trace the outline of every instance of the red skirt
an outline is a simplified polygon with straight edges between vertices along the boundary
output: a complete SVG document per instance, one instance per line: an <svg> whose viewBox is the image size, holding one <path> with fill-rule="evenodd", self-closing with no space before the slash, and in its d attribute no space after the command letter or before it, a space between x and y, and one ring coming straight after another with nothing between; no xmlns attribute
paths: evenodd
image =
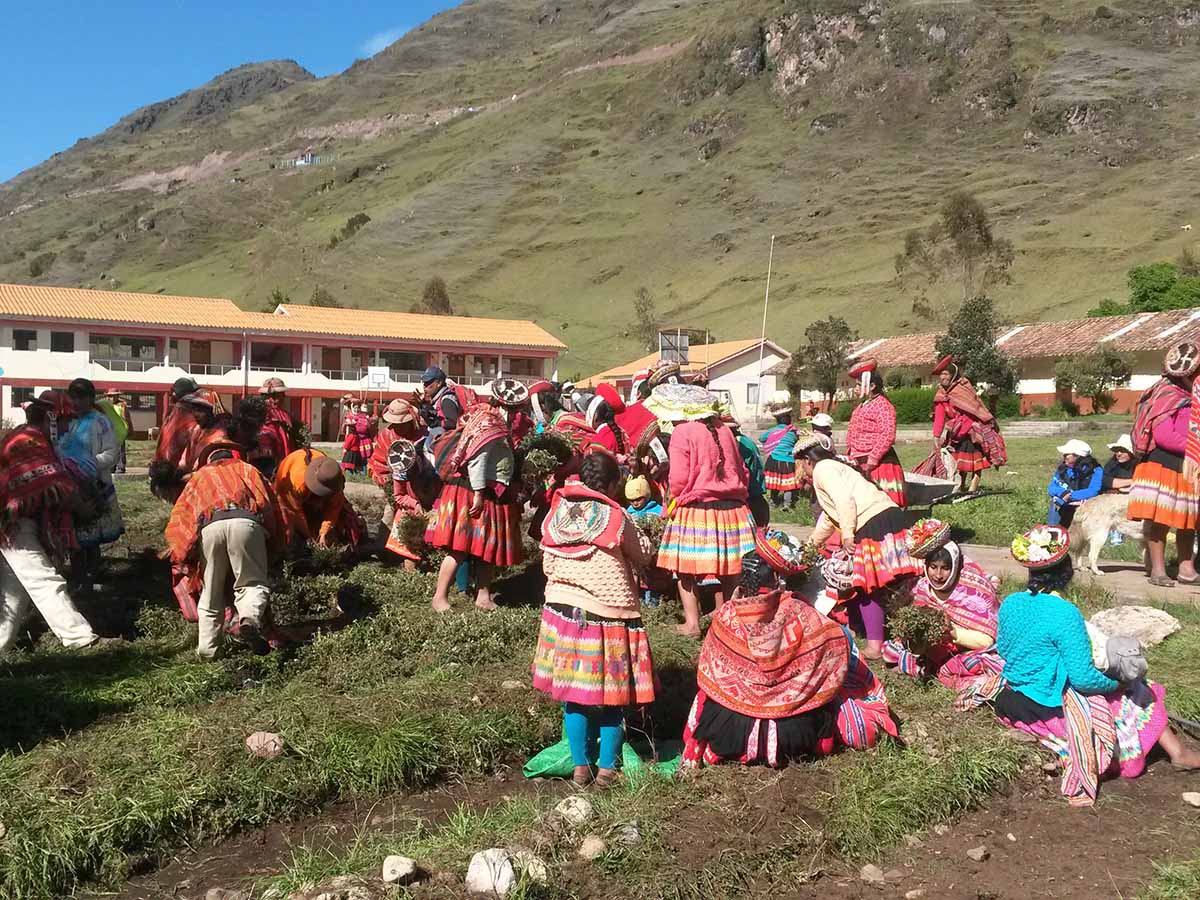
<svg viewBox="0 0 1200 900"><path fill-rule="evenodd" d="M796 473L795 463L768 457L764 464L764 478L767 489L773 492L786 492L799 490L799 479Z"/></svg>
<svg viewBox="0 0 1200 900"><path fill-rule="evenodd" d="M490 491L485 492L482 513L475 519L470 514L473 492L462 483L448 482L443 487L434 507L432 521L426 532L426 543L433 547L466 554L489 564L500 566L512 566L523 561L520 508L512 504L497 501Z"/></svg>
<svg viewBox="0 0 1200 900"><path fill-rule="evenodd" d="M905 472L893 447L888 451L877 466L867 474L875 484L889 496L892 501L902 508L906 507L905 484Z"/></svg>
<svg viewBox="0 0 1200 900"><path fill-rule="evenodd" d="M991 468L991 464L986 456L977 444L969 437L965 437L952 446L952 451L958 473L971 474L984 471Z"/></svg>
<svg viewBox="0 0 1200 900"><path fill-rule="evenodd" d="M1134 472L1127 515L1130 520L1150 522L1173 529L1194 530L1200 520L1200 489L1182 476L1182 459L1155 449L1146 460L1138 464Z"/></svg>
<svg viewBox="0 0 1200 900"><path fill-rule="evenodd" d="M904 515L897 509L888 509L872 518L859 529L855 536L852 583L854 588L865 595L901 579L922 574L924 570L921 562L909 555L906 545L907 530L904 526Z"/></svg>

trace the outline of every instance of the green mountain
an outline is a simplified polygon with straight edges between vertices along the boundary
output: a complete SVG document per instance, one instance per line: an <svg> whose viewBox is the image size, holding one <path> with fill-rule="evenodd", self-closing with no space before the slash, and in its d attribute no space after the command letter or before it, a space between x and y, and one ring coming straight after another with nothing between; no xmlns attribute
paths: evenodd
<svg viewBox="0 0 1200 900"><path fill-rule="evenodd" d="M1077 315L1106 297L1124 298L1124 272L1135 263L1172 258L1188 245L1197 195L1200 7L1148 0L924 2L916 0L582 0L572 3L472 0L431 20L373 58L319 81L290 61L241 66L192 91L141 110L0 186L0 279L230 297L249 308L264 307L275 289L302 303L320 286L346 306L409 309L432 274L446 278L457 311L535 319L571 346L561 370L584 374L641 353L632 315L635 290L648 288L664 325L709 329L716 340L750 336L759 330L770 236L777 235L768 332L793 347L812 318L841 313L865 336L935 328L953 309L954 285L917 313L892 263L909 229L931 222L941 201L956 188L976 192L1017 251L1011 282L993 292L1007 317L1024 321Z"/></svg>

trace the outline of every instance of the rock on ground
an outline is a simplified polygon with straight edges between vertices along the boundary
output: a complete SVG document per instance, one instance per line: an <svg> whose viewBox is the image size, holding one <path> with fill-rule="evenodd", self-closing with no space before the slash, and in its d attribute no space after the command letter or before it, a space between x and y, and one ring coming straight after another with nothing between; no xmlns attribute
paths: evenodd
<svg viewBox="0 0 1200 900"><path fill-rule="evenodd" d="M1186 803L1194 807L1200 807L1200 792L1185 792L1181 795L1181 799Z"/></svg>
<svg viewBox="0 0 1200 900"><path fill-rule="evenodd" d="M869 864L862 867L860 871L860 880L866 883L876 885L883 885L886 880L883 872L877 865Z"/></svg>
<svg viewBox="0 0 1200 900"><path fill-rule="evenodd" d="M578 850L578 855L582 858L588 860L595 860L601 856L606 852L607 848L603 839L596 835L589 835L583 839Z"/></svg>
<svg viewBox="0 0 1200 900"><path fill-rule="evenodd" d="M590 801L586 797L575 795L566 798L554 807L554 811L557 815L569 824L576 827L589 821L594 815L594 809Z"/></svg>
<svg viewBox="0 0 1200 900"><path fill-rule="evenodd" d="M284 752L285 742L281 735L268 732L255 732L247 737L245 743L248 751L255 756L262 759L271 760L278 758Z"/></svg>
<svg viewBox="0 0 1200 900"><path fill-rule="evenodd" d="M1144 648L1155 646L1180 629L1181 625L1177 619L1164 611L1156 608L1143 606L1118 606L1108 609L1099 611L1091 617L1090 622L1110 637L1129 637L1136 638Z"/></svg>
<svg viewBox="0 0 1200 900"><path fill-rule="evenodd" d="M542 885L549 883L549 869L545 862L530 850L526 849L518 849L510 853L510 860L513 866L533 882Z"/></svg>
<svg viewBox="0 0 1200 900"><path fill-rule="evenodd" d="M382 867L382 880L387 883L406 885L416 880L418 873L418 868L415 860L407 857L396 855L389 855L384 861Z"/></svg>
<svg viewBox="0 0 1200 900"><path fill-rule="evenodd" d="M980 846L967 850L966 855L971 859L977 862L982 862L988 859L990 855L989 850L984 846Z"/></svg>
<svg viewBox="0 0 1200 900"><path fill-rule="evenodd" d="M250 900L251 896L250 891L219 888L211 888L204 894L204 900Z"/></svg>
<svg viewBox="0 0 1200 900"><path fill-rule="evenodd" d="M502 848L493 848L475 853L471 859L465 882L465 887L469 893L505 897L516 882L516 875L508 851Z"/></svg>

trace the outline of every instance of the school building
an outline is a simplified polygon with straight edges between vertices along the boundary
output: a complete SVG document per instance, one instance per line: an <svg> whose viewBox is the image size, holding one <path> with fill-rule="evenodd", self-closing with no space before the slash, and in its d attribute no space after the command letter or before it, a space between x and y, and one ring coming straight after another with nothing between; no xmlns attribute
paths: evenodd
<svg viewBox="0 0 1200 900"><path fill-rule="evenodd" d="M408 395L420 388L420 375L428 365L440 365L452 379L481 391L488 382L501 376L529 382L556 376L558 355L566 346L532 321L444 316L280 304L273 313L246 312L228 299L190 297L0 283L0 420L21 421L20 405L42 390L64 387L76 377L89 378L102 391L115 388L129 398L135 433L142 435L161 422L170 405L170 386L185 375L220 394L228 409L274 375L287 384L290 413L308 425L315 439L334 440L340 421L340 398L349 394L373 404Z"/></svg>

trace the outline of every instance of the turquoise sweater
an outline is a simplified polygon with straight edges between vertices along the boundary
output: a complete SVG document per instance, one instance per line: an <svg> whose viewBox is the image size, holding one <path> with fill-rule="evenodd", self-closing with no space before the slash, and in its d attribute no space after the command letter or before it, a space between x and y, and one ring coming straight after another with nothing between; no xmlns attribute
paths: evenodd
<svg viewBox="0 0 1200 900"><path fill-rule="evenodd" d="M1003 674L1010 687L1036 702L1049 707L1061 707L1064 690L1068 686L1083 694L1111 693L1120 685L1096 669L1092 661L1091 645L1082 614L1072 603L1056 595L1019 592L1010 595L1002 602L998 617L997 651L1005 663Z"/></svg>

